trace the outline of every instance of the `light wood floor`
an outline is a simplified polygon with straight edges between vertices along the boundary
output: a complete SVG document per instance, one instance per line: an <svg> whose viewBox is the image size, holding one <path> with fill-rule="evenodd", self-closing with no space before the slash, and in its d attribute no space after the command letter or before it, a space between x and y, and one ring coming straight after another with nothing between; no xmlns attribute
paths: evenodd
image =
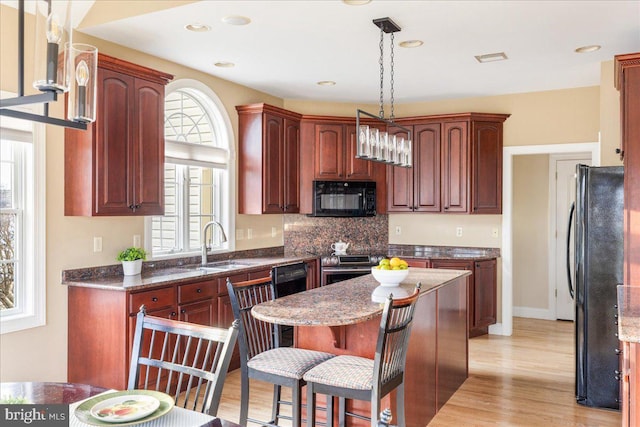
<svg viewBox="0 0 640 427"><path fill-rule="evenodd" d="M567 426L586 427L618 427L622 424L620 412L583 407L574 402L574 364L573 323L569 322L514 318L514 331L511 337L488 335L471 339L469 349L469 377L429 424L429 427L500 426L563 427ZM222 418L237 422L239 410L239 371L233 371L228 377L218 415ZM250 416L260 419L269 419L271 400L271 388L268 384L255 382L251 384L251 394Z"/></svg>

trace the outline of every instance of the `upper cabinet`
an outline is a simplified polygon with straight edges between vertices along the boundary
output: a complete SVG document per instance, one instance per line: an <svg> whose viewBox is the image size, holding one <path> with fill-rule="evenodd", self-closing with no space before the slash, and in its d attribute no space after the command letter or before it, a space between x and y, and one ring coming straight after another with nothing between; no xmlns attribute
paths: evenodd
<svg viewBox="0 0 640 427"><path fill-rule="evenodd" d="M498 214L502 213L502 124L510 115L495 114L466 113L462 114L399 119L398 124L412 130L413 148L413 168L405 168L389 166L387 171L388 195L387 211L392 212L434 212L453 213ZM389 128L390 133L407 137L406 133L398 128Z"/></svg>
<svg viewBox="0 0 640 427"><path fill-rule="evenodd" d="M340 181L375 181L377 196L376 205L378 213L386 213L386 166L381 163L364 160L356 158L357 141L356 122L355 118L319 116L303 116L301 124L301 198L300 213L312 213L312 189L314 180ZM375 125L375 122L367 122L368 126Z"/></svg>
<svg viewBox="0 0 640 427"><path fill-rule="evenodd" d="M265 104L253 104L236 107L239 117L239 213L244 214L295 213L299 212L300 172L299 168L300 146L300 115Z"/></svg>
<svg viewBox="0 0 640 427"><path fill-rule="evenodd" d="M164 87L174 76L104 55L99 53L97 83L97 115L95 123L89 125L86 131L65 129L65 215L99 216L164 215Z"/></svg>

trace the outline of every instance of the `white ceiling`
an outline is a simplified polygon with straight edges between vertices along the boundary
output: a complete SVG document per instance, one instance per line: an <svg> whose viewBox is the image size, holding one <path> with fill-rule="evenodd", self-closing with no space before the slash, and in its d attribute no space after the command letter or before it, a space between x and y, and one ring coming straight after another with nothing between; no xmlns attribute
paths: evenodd
<svg viewBox="0 0 640 427"><path fill-rule="evenodd" d="M81 29L88 34L157 56L282 98L348 102L377 103L379 95L379 30L371 21L376 18L391 17L403 30L395 34L396 42L412 39L424 40L424 45L416 49L395 48L395 95L396 103L526 92L599 85L601 62L612 60L614 55L640 51L640 0L626 1L427 1L375 0L364 6L349 6L338 0L274 0L232 1L205 0L165 10ZM507 61L479 64L473 56L503 51L510 57ZM241 15L251 18L251 24L244 26L229 26L220 20L227 15ZM212 30L203 34L186 31L184 25L195 22L210 25ZM603 45L600 51L583 54L574 53L574 48L593 44ZM232 68L216 68L213 63L226 60L237 64ZM385 60L388 79L389 36L385 36ZM322 87L315 83L322 80L334 80L336 86ZM388 103L389 86L385 86L385 103ZM113 2L114 7L124 7L122 2Z"/></svg>

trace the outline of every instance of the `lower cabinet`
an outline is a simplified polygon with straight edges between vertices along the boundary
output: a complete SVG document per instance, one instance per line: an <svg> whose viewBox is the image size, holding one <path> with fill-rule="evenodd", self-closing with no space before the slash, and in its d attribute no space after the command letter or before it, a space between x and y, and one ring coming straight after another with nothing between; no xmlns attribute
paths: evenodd
<svg viewBox="0 0 640 427"><path fill-rule="evenodd" d="M229 328L234 319L226 286L226 277L162 286L146 290L130 291L100 289L76 286L70 286L68 290L68 382L85 383L107 388L123 390L127 388L133 338L136 324L136 317L141 305L145 305L148 315L180 320L193 323ZM229 276L232 281L240 281L267 276L271 273L269 268ZM237 347L230 370L239 367L239 355ZM162 342L155 345L153 353L160 354Z"/></svg>
<svg viewBox="0 0 640 427"><path fill-rule="evenodd" d="M471 275L467 277L468 295L468 314L469 336L474 337L488 333L488 326L496 323L497 311L497 274L496 259L480 260L463 260L441 259L433 259L430 262L430 268L465 270L471 271ZM412 266L411 262L418 263L430 260L418 259L406 260ZM420 265L412 265L415 267L420 267Z"/></svg>
<svg viewBox="0 0 640 427"><path fill-rule="evenodd" d="M640 401L640 372L637 371L640 369L640 343L623 342L623 348L622 397L622 427L632 427L640 425L640 408L638 404Z"/></svg>
<svg viewBox="0 0 640 427"><path fill-rule="evenodd" d="M307 271L307 290L313 289L319 287L320 287L320 276L319 259L314 259L316 260L306 261Z"/></svg>

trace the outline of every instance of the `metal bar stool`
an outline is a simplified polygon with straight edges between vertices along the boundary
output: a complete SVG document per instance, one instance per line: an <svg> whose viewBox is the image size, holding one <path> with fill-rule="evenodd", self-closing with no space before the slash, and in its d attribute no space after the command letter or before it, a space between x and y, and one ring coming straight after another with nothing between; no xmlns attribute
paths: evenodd
<svg viewBox="0 0 640 427"><path fill-rule="evenodd" d="M303 376L307 370L335 356L333 354L310 350L286 347L279 347L279 329L278 325L258 320L251 315L251 308L257 304L275 299L275 292L271 278L262 278L241 282L233 283L227 279L227 286L235 319L240 321L239 345L241 366L241 406L239 424L246 427L247 421L263 425L278 425L279 419L290 419L293 427L301 427L301 390L305 383ZM249 390L249 378L256 379L274 384L272 411L272 421L266 422L248 418ZM292 391L292 402L283 402L280 397L282 386L290 387ZM279 412L283 403L292 405L292 417L284 416Z"/></svg>
<svg viewBox="0 0 640 427"><path fill-rule="evenodd" d="M307 427L313 427L315 423L315 393L326 394L330 403L335 395L339 398L339 427L345 426L345 415L370 420L372 427L377 426L377 418L380 413L381 399L395 389L397 389L397 426L405 426L404 399L404 370L412 320L421 285L419 282L413 294L405 298L393 300L391 294L386 301L382 315L374 359L348 355L337 356L322 363L306 372L303 377L307 384ZM371 407L370 418L346 412L345 399L350 399L370 401ZM329 417L327 425L331 425ZM328 404L328 418L330 413Z"/></svg>

